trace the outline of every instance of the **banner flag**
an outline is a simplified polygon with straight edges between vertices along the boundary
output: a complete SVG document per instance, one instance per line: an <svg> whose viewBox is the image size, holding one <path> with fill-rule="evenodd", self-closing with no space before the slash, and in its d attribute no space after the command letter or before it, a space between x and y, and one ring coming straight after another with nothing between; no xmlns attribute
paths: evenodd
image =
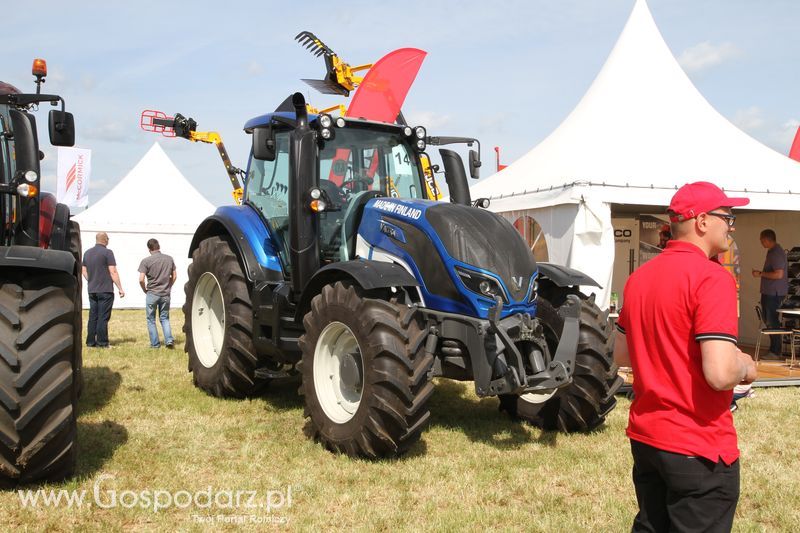
<svg viewBox="0 0 800 533"><path fill-rule="evenodd" d="M67 147L59 147L57 163L57 201L71 207L88 207L88 194L91 170L91 150L87 149Z"/></svg>

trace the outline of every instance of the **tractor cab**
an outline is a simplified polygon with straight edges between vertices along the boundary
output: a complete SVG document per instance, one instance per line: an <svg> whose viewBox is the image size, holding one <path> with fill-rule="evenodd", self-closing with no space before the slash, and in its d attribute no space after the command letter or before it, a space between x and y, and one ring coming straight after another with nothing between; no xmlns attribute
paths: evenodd
<svg viewBox="0 0 800 533"><path fill-rule="evenodd" d="M312 173L315 177L314 182L303 175L297 180L306 182L307 189L301 192L307 196L301 213L313 216L320 266L356 258L356 237L365 206L369 200L378 197L413 199L432 199L430 184L425 180L420 156L425 150L426 129L319 114L307 115L307 127L315 133L317 142L309 144L314 152ZM277 112L252 119L245 126L245 130L253 133L254 146L247 169L245 188L245 202L259 211L267 222L278 244L277 248L285 274L292 276L289 239L290 215L290 190L298 185L292 181L292 134L298 123L295 113Z"/></svg>
<svg viewBox="0 0 800 533"><path fill-rule="evenodd" d="M40 178L40 160L43 156L39 149L35 116L31 113L39 104L48 103L54 106L61 102L61 110L50 110L48 128L51 144L55 146L73 146L75 137L74 120L72 114L64 111L64 99L57 95L40 94L39 90L46 74L45 60L36 59L32 71L37 80L37 93L25 94L9 84L0 81L0 221L0 245L10 245L15 244L47 248L56 204L54 196L41 193ZM40 223L42 215L51 222L44 224ZM68 216L68 211L62 210L62 215Z"/></svg>

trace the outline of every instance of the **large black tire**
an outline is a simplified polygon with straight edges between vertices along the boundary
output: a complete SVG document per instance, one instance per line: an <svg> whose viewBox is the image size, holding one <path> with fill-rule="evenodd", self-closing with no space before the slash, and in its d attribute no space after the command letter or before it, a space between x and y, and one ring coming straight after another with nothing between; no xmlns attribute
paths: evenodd
<svg viewBox="0 0 800 533"><path fill-rule="evenodd" d="M595 304L593 298L581 299L580 330L573 381L570 385L558 390L549 398L543 397L529 401L517 395L500 395L500 409L509 413L512 417L524 420L544 429L566 432L589 431L601 426L607 415L616 405L615 394L622 384L622 380L618 375L611 351L611 329L607 319L607 313L600 310ZM543 324L546 339L551 353L555 352L563 327L563 319L548 301L540 299L538 303L537 316Z"/></svg>
<svg viewBox="0 0 800 533"><path fill-rule="evenodd" d="M193 374L194 385L212 395L219 397L241 398L256 395L269 380L256 377L255 372L259 365L259 360L252 340L253 314L248 284L236 255L229 243L219 237L215 236L203 240L193 254L185 290L186 299L183 308L185 319L183 331L186 335L185 351L189 354L189 369Z"/></svg>
<svg viewBox="0 0 800 533"><path fill-rule="evenodd" d="M434 357L425 351L426 329L414 309L394 302L367 297L355 287L338 282L327 286L312 301L311 310L304 318L305 333L299 341L303 356L299 366L302 379L301 392L305 398L306 433L332 451L355 457L373 458L398 456L406 452L418 439L430 416L428 402L434 390L428 375ZM328 333L344 326L357 343L355 354L360 366L360 380L355 388L360 391L360 398L351 405L351 413L336 420L336 415L343 414L329 401L331 389L324 383L326 370L324 350ZM345 379L341 370L335 379Z"/></svg>
<svg viewBox="0 0 800 533"><path fill-rule="evenodd" d="M73 473L76 457L76 421L73 367L75 345L75 303L79 298L75 276L63 273L11 270L0 270L0 484L8 486L35 481L55 481L64 479Z"/></svg>

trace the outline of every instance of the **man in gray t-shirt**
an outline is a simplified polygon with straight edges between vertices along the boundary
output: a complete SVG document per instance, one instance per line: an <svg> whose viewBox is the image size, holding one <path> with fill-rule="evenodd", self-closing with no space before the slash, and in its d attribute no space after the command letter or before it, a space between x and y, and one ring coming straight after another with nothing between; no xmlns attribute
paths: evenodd
<svg viewBox="0 0 800 533"><path fill-rule="evenodd" d="M96 245L84 253L82 265L82 275L87 281L87 290L89 298L89 314L87 329L86 346L91 347L109 348L108 325L111 315L114 298L113 289L115 284L122 299L125 295L119 277L113 252L107 248L110 239L106 232L98 232L96 236Z"/></svg>
<svg viewBox="0 0 800 533"><path fill-rule="evenodd" d="M176 267L171 256L161 253L159 243L155 238L148 239L147 245L150 255L142 260L138 268L140 285L146 296L146 308L147 326L152 348L160 348L160 342L155 319L158 311L166 347L172 349L174 345L174 339L172 335L169 320L170 296L171 288L177 277Z"/></svg>
<svg viewBox="0 0 800 533"><path fill-rule="evenodd" d="M761 279L761 305L764 321L767 327L776 328L780 326L777 311L788 292L788 268L786 252L776 241L776 233L770 229L764 229L759 236L762 246L768 250L763 270L752 270L753 276ZM770 335L770 351L765 357L769 359L781 359L781 335Z"/></svg>

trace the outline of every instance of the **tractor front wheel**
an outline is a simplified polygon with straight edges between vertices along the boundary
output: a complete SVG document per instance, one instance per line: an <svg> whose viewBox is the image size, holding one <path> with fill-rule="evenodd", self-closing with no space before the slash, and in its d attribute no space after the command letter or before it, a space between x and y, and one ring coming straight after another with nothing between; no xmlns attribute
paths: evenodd
<svg viewBox="0 0 800 533"><path fill-rule="evenodd" d="M194 385L214 396L240 398L254 395L261 390L268 380L255 375L259 360L252 340L253 314L248 284L236 255L227 241L217 236L204 239L193 253L185 290L186 300L183 309L185 318L184 329L186 340L185 348L189 356L189 370L193 373Z"/></svg>
<svg viewBox="0 0 800 533"><path fill-rule="evenodd" d="M599 309L592 298L581 298L580 329L575 368L570 385L546 394L528 395L500 395L500 409L508 412L512 417L521 419L546 430L556 430L564 432L589 431L601 425L607 415L616 405L615 394L622 384L610 350L610 327L607 321L607 314ZM550 352L555 353L563 326L563 319L547 300L539 299L537 317L542 323Z"/></svg>
<svg viewBox="0 0 800 533"><path fill-rule="evenodd" d="M311 311L304 318L305 333L300 339L302 359L299 365L302 378L301 392L305 397L306 432L330 450L356 457L376 458L397 456L407 451L418 439L430 416L428 401L434 389L427 375L434 358L424 350L427 331L414 309L382 299L365 297L356 287L338 282L327 286L312 301Z"/></svg>

